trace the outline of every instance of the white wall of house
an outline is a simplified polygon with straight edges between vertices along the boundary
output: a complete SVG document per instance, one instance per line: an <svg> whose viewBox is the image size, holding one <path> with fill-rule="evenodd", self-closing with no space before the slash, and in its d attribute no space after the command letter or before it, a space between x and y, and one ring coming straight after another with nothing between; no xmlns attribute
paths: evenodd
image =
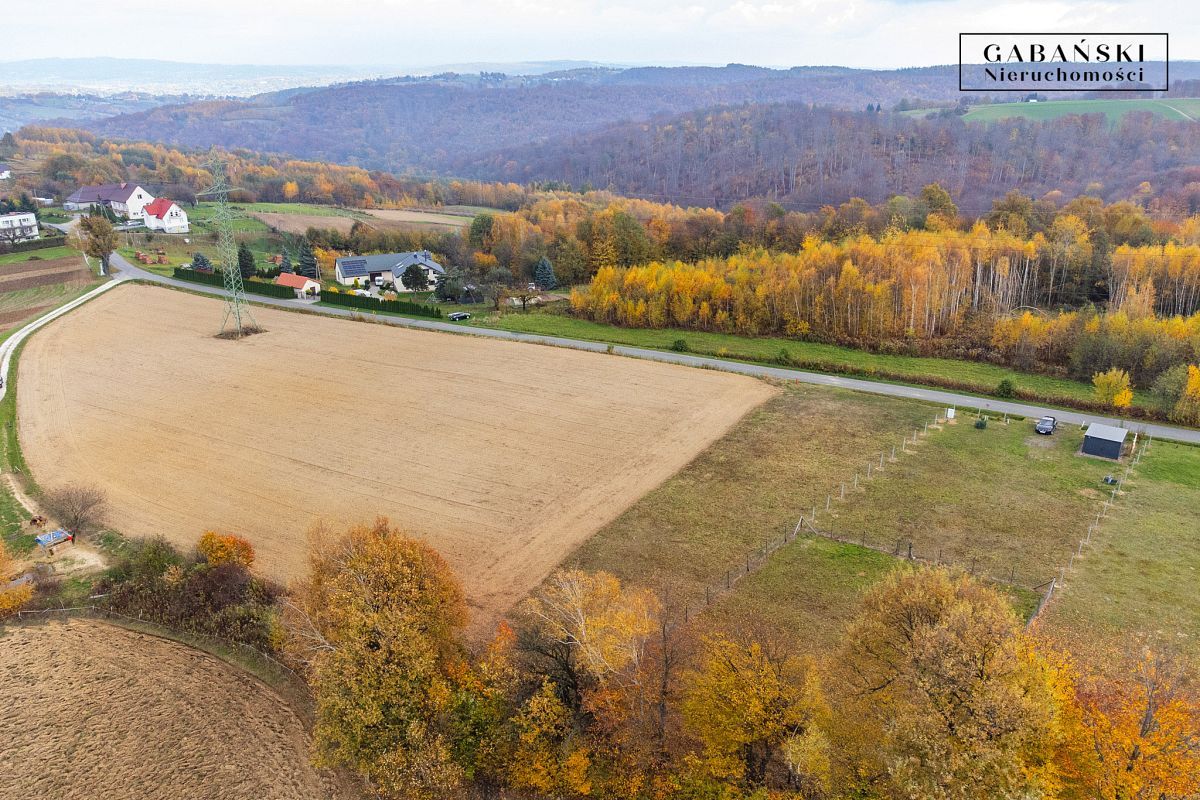
<svg viewBox="0 0 1200 800"><path fill-rule="evenodd" d="M426 274L428 288L431 289L435 287L441 274L429 267L424 267ZM391 276L394 280L396 292L402 293L412 291L406 288L403 283L402 278L404 270L400 270Z"/></svg>
<svg viewBox="0 0 1200 800"><path fill-rule="evenodd" d="M186 213L176 204L172 204L164 217L159 218L149 214L143 214L146 227L151 230L162 231L168 233L189 233L189 222Z"/></svg>
<svg viewBox="0 0 1200 800"><path fill-rule="evenodd" d="M144 207L154 201L155 197L139 186L135 186L133 192L125 203L113 202L112 207L115 212L122 215L131 220L144 219Z"/></svg>
<svg viewBox="0 0 1200 800"><path fill-rule="evenodd" d="M39 238L40 233L36 217L32 212L20 212L0 215L0 242L26 241Z"/></svg>

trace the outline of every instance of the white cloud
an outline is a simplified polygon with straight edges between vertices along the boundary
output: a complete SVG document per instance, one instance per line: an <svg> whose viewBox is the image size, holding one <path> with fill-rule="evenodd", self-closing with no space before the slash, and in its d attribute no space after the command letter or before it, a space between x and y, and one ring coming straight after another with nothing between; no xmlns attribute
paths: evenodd
<svg viewBox="0 0 1200 800"><path fill-rule="evenodd" d="M55 14L8 15L0 59L17 59L56 56L138 56L197 62L379 64L411 66L474 61L518 61L566 58L631 63L724 63L732 61L778 66L817 64L881 67L952 63L956 60L958 31L1017 30L1142 30L1171 32L1175 57L1200 57L1200 14L1191 0L1148 3L1052 1L993 4L970 0L657 0L442 0L357 0L351 4L321 0L207 0L202 4L155 4L152 13L127 14L91 0L59 0Z"/></svg>

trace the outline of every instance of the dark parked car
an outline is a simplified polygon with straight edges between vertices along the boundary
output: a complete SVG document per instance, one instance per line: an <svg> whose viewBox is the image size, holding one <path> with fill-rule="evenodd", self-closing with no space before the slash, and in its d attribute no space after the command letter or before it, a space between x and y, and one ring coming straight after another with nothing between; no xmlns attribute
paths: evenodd
<svg viewBox="0 0 1200 800"><path fill-rule="evenodd" d="M467 312L459 311L457 312L453 312L447 315L447 319L451 321L463 321L471 318L471 314Z"/></svg>
<svg viewBox="0 0 1200 800"><path fill-rule="evenodd" d="M1038 434L1051 435L1055 431L1057 424L1056 418L1051 416L1044 416L1038 420L1035 426L1035 430Z"/></svg>

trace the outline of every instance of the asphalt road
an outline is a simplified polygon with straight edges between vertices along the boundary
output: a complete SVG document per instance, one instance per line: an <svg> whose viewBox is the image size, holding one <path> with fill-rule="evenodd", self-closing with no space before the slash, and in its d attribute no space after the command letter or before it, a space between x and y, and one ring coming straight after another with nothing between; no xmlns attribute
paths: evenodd
<svg viewBox="0 0 1200 800"><path fill-rule="evenodd" d="M882 395L930 402L960 409L980 409L996 413L1030 417L1053 415L1062 423L1081 425L1092 422L1100 422L1152 435L1157 438L1200 444L1200 430L1136 421L1038 405L990 399L927 388L865 380L800 370L730 361L709 357L619 345L612 345L612 352L623 356L750 375L848 389ZM485 328L447 322L379 315L378 322L402 327L480 336L605 353L610 347L605 343ZM224 289L169 278L144 270L114 253L110 261L119 271L118 280L137 279L205 294L224 296ZM363 316L361 311L308 304L300 301L252 295L253 303L293 310L302 309L315 313L342 317ZM49 315L58 316L86 299L82 299ZM3 359L3 374L7 374L9 354L5 349ZM26 327L39 326L49 319L44 318Z"/></svg>

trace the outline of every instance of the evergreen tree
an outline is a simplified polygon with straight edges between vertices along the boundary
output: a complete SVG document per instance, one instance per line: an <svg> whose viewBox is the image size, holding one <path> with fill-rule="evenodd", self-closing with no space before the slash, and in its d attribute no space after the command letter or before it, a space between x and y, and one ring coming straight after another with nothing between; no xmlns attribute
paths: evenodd
<svg viewBox="0 0 1200 800"><path fill-rule="evenodd" d="M311 245L307 239L302 239L297 264L295 270L299 275L317 280L318 279L318 265Z"/></svg>
<svg viewBox="0 0 1200 800"><path fill-rule="evenodd" d="M256 275L257 269L253 253L252 253L244 242L239 244L237 254L238 267L243 279L248 279Z"/></svg>
<svg viewBox="0 0 1200 800"><path fill-rule="evenodd" d="M294 269L288 253L284 252L282 255L282 259L280 267L282 273L293 273Z"/></svg>
<svg viewBox="0 0 1200 800"><path fill-rule="evenodd" d="M18 149L17 143L14 136L11 132L6 132L0 139L0 155L6 158L15 155Z"/></svg>
<svg viewBox="0 0 1200 800"><path fill-rule="evenodd" d="M535 268L534 273L535 282L540 289L545 290L552 290L558 287L558 283L552 263L547 257L543 256L538 262Z"/></svg>
<svg viewBox="0 0 1200 800"><path fill-rule="evenodd" d="M212 272L212 265L207 256L202 253L198 252L194 254L192 261L192 268L197 271Z"/></svg>
<svg viewBox="0 0 1200 800"><path fill-rule="evenodd" d="M410 291L423 291L427 289L429 284L428 276L425 268L417 264L410 264L401 275L401 281L404 287Z"/></svg>

